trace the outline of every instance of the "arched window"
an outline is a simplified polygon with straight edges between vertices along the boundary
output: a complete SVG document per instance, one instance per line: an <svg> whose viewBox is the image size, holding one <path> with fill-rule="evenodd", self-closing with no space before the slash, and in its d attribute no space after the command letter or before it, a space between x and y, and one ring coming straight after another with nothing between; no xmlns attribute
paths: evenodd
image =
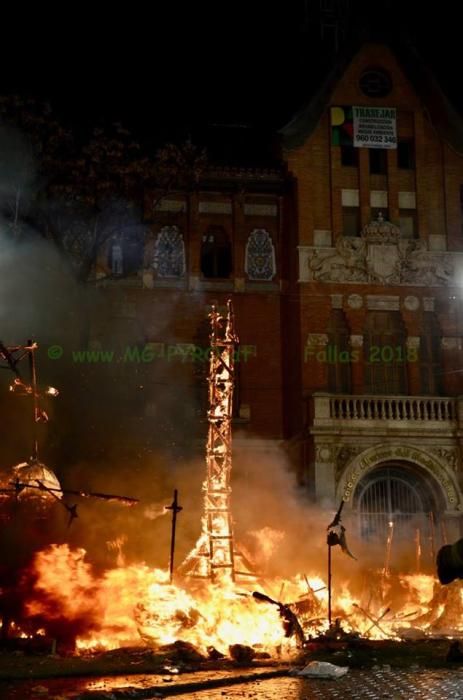
<svg viewBox="0 0 463 700"><path fill-rule="evenodd" d="M201 252L201 272L205 278L229 278L232 270L232 262L231 245L229 237L223 228L219 226L210 226L207 230L202 239Z"/></svg>
<svg viewBox="0 0 463 700"><path fill-rule="evenodd" d="M351 369L350 356L349 331L344 312L340 309L332 309L327 329L328 333L328 344L326 348L328 372L328 388L331 393L351 393Z"/></svg>
<svg viewBox="0 0 463 700"><path fill-rule="evenodd" d="M185 248L183 238L177 226L164 226L157 236L154 248L154 252L153 267L156 269L158 277L165 278L173 278L185 276Z"/></svg>
<svg viewBox="0 0 463 700"><path fill-rule="evenodd" d="M275 251L272 240L268 232L263 229L254 229L250 235L246 244L245 259L245 272L250 280L271 281L276 274Z"/></svg>
<svg viewBox="0 0 463 700"><path fill-rule="evenodd" d="M365 370L364 383L366 393L375 394L407 394L406 359L407 355L406 342L406 333L400 313L396 311L370 311L367 315L364 333L364 352Z"/></svg>
<svg viewBox="0 0 463 700"><path fill-rule="evenodd" d="M441 510L438 496L432 478L416 473L412 466L399 462L387 462L379 465L360 480L354 494L354 508L357 512L358 522L358 533L363 541L365 549L371 559L377 558L382 565L388 564L403 571L411 570L417 572L421 565L426 569L435 567L435 547L441 546L439 531L434 526Z"/></svg>

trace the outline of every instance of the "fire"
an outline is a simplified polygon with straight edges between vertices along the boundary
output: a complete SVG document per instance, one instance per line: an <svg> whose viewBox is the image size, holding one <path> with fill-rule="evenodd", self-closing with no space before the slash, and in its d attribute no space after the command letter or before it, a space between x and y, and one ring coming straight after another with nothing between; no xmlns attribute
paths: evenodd
<svg viewBox="0 0 463 700"><path fill-rule="evenodd" d="M224 648L233 643L276 645L281 643L282 632L277 609L270 607L257 611L257 604L249 594L239 595L230 587L214 586L200 589L193 593L179 586L170 585L168 571L149 568L142 564L110 569L99 578L94 575L82 549L72 550L66 545L54 545L37 554L34 563L35 582L34 595L27 605L28 614L40 620L80 620L87 629L78 639L78 648L82 649L99 647L115 648L123 644L140 643L140 638L149 644L158 645L170 643L180 639L191 642L203 650L210 645Z"/></svg>
<svg viewBox="0 0 463 700"><path fill-rule="evenodd" d="M27 607L28 615L45 631L57 621L78 625L77 648L81 650L101 648L107 649L142 643L156 647L179 640L192 643L204 653L210 645L225 653L229 645L238 643L261 648L270 652L290 650L295 647L295 640L285 638L278 606L255 601L250 591L229 582L212 585L193 585L191 579L175 585L170 584L168 571L137 564L115 567L97 576L86 559L86 552L82 549L70 549L68 545L53 545L35 555L34 564L35 586ZM462 592L459 586L447 601L441 597L435 600L435 579L431 576L416 574L390 579L384 589L384 600L371 607L351 593L347 582L339 583L335 597L334 618L339 618L343 631L360 633L371 638L397 637L398 630L413 627L429 633L435 624L440 629L445 628L445 610L448 602L455 611L456 598L463 607ZM318 575L266 582L266 591L275 598L284 593L284 601L292 601L292 608L298 615L307 638L326 631L327 590L324 582ZM392 610L375 623L388 608ZM392 591L398 585L401 594Z"/></svg>

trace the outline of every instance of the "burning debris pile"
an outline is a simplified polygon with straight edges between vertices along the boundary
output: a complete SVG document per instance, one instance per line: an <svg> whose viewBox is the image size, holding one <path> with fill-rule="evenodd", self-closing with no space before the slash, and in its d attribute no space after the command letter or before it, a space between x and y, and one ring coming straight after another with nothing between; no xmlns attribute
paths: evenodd
<svg viewBox="0 0 463 700"><path fill-rule="evenodd" d="M125 564L121 551L123 539L118 540L118 565L98 573L87 559L85 549L34 537L34 554L10 562L0 561L0 601L3 617L2 635L46 636L78 650L109 649L142 643L155 648L181 643L193 646L202 657L219 658L228 653L237 658L252 658L256 653L291 654L317 640L333 642L356 638L401 639L435 634L449 635L463 631L463 594L459 582L442 589L432 575L394 573L389 564L390 542L385 566L381 570L363 568L350 551L341 519L343 502L324 534L320 527L321 551L328 552L328 569L325 577L326 559L308 556L307 573L285 578L261 573L235 544L231 511L231 418L234 376L233 356L237 339L230 302L226 316L211 310L211 346L206 477L201 537L176 572L174 566L176 521L180 510L177 490L169 509L172 513L172 532L169 570L152 568L143 563ZM70 524L77 515L76 506L63 504L66 494L134 504L137 499L63 488L51 470L39 462L36 436L31 460L14 468L1 482L1 501L8 501L8 517L3 521L10 534L16 529L20 540L29 537L23 526L27 520L29 529L47 530L51 509L66 507ZM39 406L33 354L35 347L31 344L23 348L31 363L31 384L25 384L17 371L17 350L0 345L0 355L16 376L16 387L23 386L34 402L34 426L44 413ZM265 528L251 534L259 542L260 552L272 556L284 533ZM331 550L338 545L352 559L351 574L341 573ZM40 504L41 518L29 506L32 501ZM48 514L43 517L44 503Z"/></svg>

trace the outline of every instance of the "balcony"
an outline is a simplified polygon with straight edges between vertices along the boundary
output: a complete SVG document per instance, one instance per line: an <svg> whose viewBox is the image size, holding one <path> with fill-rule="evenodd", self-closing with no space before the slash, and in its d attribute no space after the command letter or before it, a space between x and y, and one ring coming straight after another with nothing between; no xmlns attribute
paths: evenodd
<svg viewBox="0 0 463 700"><path fill-rule="evenodd" d="M455 436L463 426L463 398L420 396L339 395L317 393L313 395L314 414L312 434L333 433L341 434L350 433L381 435L411 433L415 435L422 433L428 438L431 432Z"/></svg>

